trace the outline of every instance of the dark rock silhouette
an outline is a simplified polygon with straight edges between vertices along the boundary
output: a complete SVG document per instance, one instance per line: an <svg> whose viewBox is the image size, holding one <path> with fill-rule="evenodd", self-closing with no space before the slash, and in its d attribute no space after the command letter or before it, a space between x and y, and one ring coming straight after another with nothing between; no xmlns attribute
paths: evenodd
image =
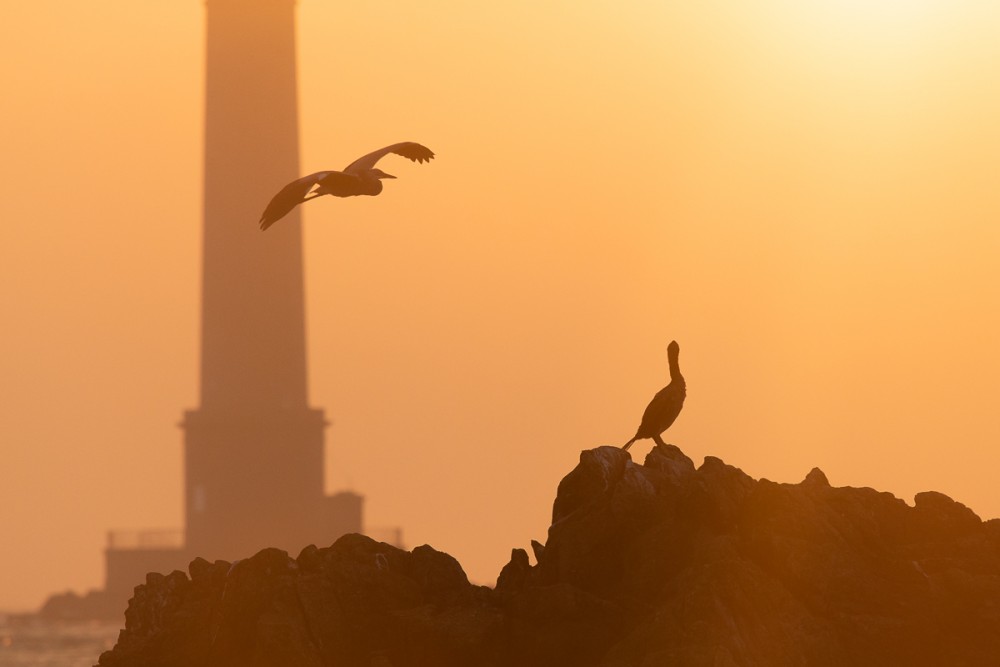
<svg viewBox="0 0 1000 667"><path fill-rule="evenodd" d="M1000 655L1000 520L982 522L970 509L937 492L920 493L912 507L891 495L866 488L835 488L817 468L799 485L755 479L711 456L698 468L676 447L658 444L639 466L617 446L584 451L576 468L560 482L546 545L534 543L535 565L525 549L515 548L494 589L471 585L456 560L425 545L408 552L352 534L325 548L307 547L296 560L275 549L236 563L193 561L188 574L152 575L135 591L117 647L101 656L102 666L259 665L502 666L511 665L693 666L994 665Z"/></svg>
<svg viewBox="0 0 1000 667"><path fill-rule="evenodd" d="M37 612L37 616L42 619L53 621L116 620L121 618L120 600L116 599L102 590L90 590L86 594L81 595L71 591L51 595Z"/></svg>
<svg viewBox="0 0 1000 667"><path fill-rule="evenodd" d="M686 384L679 368L679 344L673 340L668 347L668 359L671 382L654 396L644 411L640 425L632 439L621 448L627 451L636 440L650 438L659 446L666 446L660 435L673 424L682 409L686 394Z"/></svg>
<svg viewBox="0 0 1000 667"><path fill-rule="evenodd" d="M427 148L415 142L401 142L380 149L355 160L342 171L321 171L296 179L280 190L272 199L261 216L260 228L266 230L301 203L325 195L344 197L367 195L374 196L380 194L383 188L381 180L397 178L374 167L378 161L390 153L399 155L419 163L430 161L435 154ZM318 186L315 191L310 192L314 186Z"/></svg>

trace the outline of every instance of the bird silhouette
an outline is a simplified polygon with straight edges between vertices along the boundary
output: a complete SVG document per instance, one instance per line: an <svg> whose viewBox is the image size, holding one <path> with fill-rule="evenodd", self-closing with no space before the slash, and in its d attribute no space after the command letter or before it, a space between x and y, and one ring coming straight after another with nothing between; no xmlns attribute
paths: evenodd
<svg viewBox="0 0 1000 667"><path fill-rule="evenodd" d="M399 155L419 163L431 160L435 156L431 150L415 142L401 142L377 150L355 160L342 171L321 171L300 178L288 184L275 195L265 209L260 220L261 229L266 230L300 204L311 199L325 195L344 197L364 195L376 196L384 189L380 179L395 179L396 177L374 167L379 160L390 153ZM319 186L311 192L313 186Z"/></svg>
<svg viewBox="0 0 1000 667"><path fill-rule="evenodd" d="M671 426L681 411L686 394L686 383L680 371L678 362L679 352L679 344L673 340L668 347L668 356L670 377L671 381L666 387L657 392L644 411L641 422L634 437L621 448L627 451L634 442L640 439L651 438L659 445L666 446L661 437L662 433Z"/></svg>

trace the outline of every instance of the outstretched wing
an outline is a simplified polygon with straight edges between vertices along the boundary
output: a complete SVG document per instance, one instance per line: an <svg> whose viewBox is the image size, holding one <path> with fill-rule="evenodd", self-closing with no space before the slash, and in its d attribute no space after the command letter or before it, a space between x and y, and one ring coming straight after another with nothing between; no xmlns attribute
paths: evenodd
<svg viewBox="0 0 1000 667"><path fill-rule="evenodd" d="M348 173L356 173L372 169L381 158L391 153L402 156L419 163L429 161L434 157L434 153L429 149L415 142L403 142L391 145L370 153L352 162L344 171Z"/></svg>
<svg viewBox="0 0 1000 667"><path fill-rule="evenodd" d="M260 221L261 230L265 230L282 218L298 205L303 202L311 189L318 181L333 172L325 171L314 173L300 178L283 187L272 199L262 214Z"/></svg>

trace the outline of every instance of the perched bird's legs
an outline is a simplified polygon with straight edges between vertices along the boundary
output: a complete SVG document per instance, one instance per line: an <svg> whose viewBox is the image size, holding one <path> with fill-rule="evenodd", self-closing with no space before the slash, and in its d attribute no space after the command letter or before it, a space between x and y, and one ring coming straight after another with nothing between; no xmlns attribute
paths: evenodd
<svg viewBox="0 0 1000 667"><path fill-rule="evenodd" d="M658 433L657 435L653 435L652 438L656 444L657 445L666 449L667 447L666 443L662 440L662 438Z"/></svg>

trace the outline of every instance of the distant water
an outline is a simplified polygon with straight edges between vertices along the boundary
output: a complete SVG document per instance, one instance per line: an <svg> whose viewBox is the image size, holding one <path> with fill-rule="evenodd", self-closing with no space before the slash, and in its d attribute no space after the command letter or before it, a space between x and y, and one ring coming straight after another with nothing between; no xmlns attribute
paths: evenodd
<svg viewBox="0 0 1000 667"><path fill-rule="evenodd" d="M0 613L0 667L90 667L96 664L101 653L113 647L122 623L96 622L53 622L36 619L14 621Z"/></svg>

